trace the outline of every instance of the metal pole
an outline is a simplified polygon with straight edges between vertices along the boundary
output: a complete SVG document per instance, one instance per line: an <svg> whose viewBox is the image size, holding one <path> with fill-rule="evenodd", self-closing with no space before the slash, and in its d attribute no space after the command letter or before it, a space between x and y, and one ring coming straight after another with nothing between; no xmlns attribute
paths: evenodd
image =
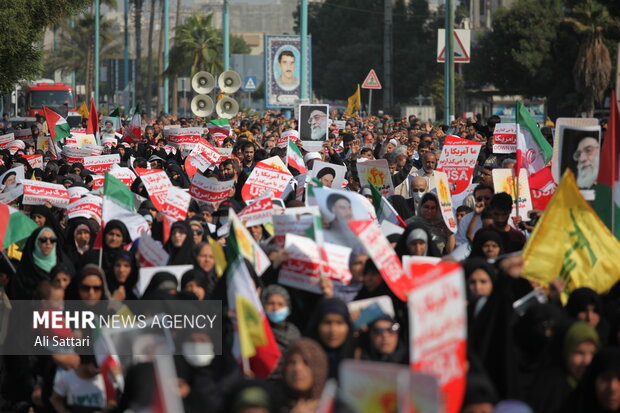
<svg viewBox="0 0 620 413"><path fill-rule="evenodd" d="M164 0L164 41L163 64L163 70L166 71L169 65L169 5L169 0ZM169 81L168 76L164 76L163 93L163 109L164 113L169 113Z"/></svg>
<svg viewBox="0 0 620 413"><path fill-rule="evenodd" d="M77 97L76 84L75 71L72 71L71 76L71 83L74 95L74 99L77 104ZM74 16L71 16L70 19L70 27L73 28L75 27L75 21Z"/></svg>
<svg viewBox="0 0 620 413"><path fill-rule="evenodd" d="M616 103L620 102L620 43L618 43L617 46L617 54L616 75L616 98L617 102Z"/></svg>
<svg viewBox="0 0 620 413"><path fill-rule="evenodd" d="M301 0L300 13L300 26L301 60L300 83L300 99L305 102L308 100L308 45L307 41L308 33L308 0Z"/></svg>
<svg viewBox="0 0 620 413"><path fill-rule="evenodd" d="M230 47L229 43L230 39L229 16L229 7L228 0L223 0L223 70L225 71L229 70L229 64L230 52L229 47Z"/></svg>
<svg viewBox="0 0 620 413"><path fill-rule="evenodd" d="M368 115L369 117L371 114L372 96L372 89L368 89L369 91Z"/></svg>
<svg viewBox="0 0 620 413"><path fill-rule="evenodd" d="M455 107L455 77L454 54L454 21L455 17L454 6L454 0L447 0L449 14L449 23L447 28L449 32L449 48L450 52L446 55L449 57L449 64L448 62L450 80L449 93L450 116L450 120L454 119L456 114Z"/></svg>
<svg viewBox="0 0 620 413"><path fill-rule="evenodd" d="M123 89L127 88L129 81L129 35L128 31L129 29L128 25L129 13L129 0L124 0L124 68L123 85ZM128 110L128 108L125 109Z"/></svg>
<svg viewBox="0 0 620 413"><path fill-rule="evenodd" d="M100 0L95 0L95 45L94 66L95 100L95 105L98 105L99 101L99 57L100 17Z"/></svg>
<svg viewBox="0 0 620 413"><path fill-rule="evenodd" d="M390 110L392 105L392 28L392 0L384 0L384 57L383 55L384 77L383 104L383 109L387 114Z"/></svg>
<svg viewBox="0 0 620 413"><path fill-rule="evenodd" d="M444 14L445 14L444 33L445 38L444 55L444 124L450 125L450 79L449 58L452 54L450 46L451 45L450 38L450 32L448 28L450 20L449 17L449 4L448 4L450 0L446 0Z"/></svg>

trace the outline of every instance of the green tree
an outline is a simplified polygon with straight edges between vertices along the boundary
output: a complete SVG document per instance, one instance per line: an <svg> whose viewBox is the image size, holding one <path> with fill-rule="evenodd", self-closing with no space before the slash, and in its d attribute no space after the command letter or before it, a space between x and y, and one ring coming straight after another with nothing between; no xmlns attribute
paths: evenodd
<svg viewBox="0 0 620 413"><path fill-rule="evenodd" d="M141 68L142 46L142 28L143 0L132 0L134 11L134 27L135 49L135 76L134 83L135 81L136 100L141 101L143 89Z"/></svg>
<svg viewBox="0 0 620 413"><path fill-rule="evenodd" d="M95 35L94 24L94 17L91 13L78 18L73 28L66 22L61 28L58 38L58 48L54 51L47 52L44 60L47 73L60 69L64 75L75 71L78 81L84 81L87 101L89 101L94 81L94 39ZM121 41L113 35L111 30L112 24L110 20L102 17L100 21L100 61L113 57L114 51Z"/></svg>
<svg viewBox="0 0 620 413"><path fill-rule="evenodd" d="M59 0L55 1L41 0L12 0L3 2L0 6L0 64L0 93L9 93L17 82L24 80L34 80L42 70L42 52L37 43L42 41L45 29L59 24L62 19L83 10L91 2L87 0Z"/></svg>
<svg viewBox="0 0 620 413"><path fill-rule="evenodd" d="M594 0L584 0L575 5L572 9L569 16L564 19L577 33L580 39L579 49L573 70L575 87L582 97L582 107L591 118L596 104L601 102L611 82L612 64L608 48L605 43L604 33L619 26L618 22L613 19L605 6Z"/></svg>

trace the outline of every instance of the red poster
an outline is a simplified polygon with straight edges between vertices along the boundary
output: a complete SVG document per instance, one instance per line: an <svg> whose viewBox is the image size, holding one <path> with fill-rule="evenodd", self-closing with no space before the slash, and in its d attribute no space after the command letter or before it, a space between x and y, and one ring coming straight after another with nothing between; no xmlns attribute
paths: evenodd
<svg viewBox="0 0 620 413"><path fill-rule="evenodd" d="M473 173L482 144L450 135L446 138L440 159L437 166L437 170L445 172L450 184L450 192L453 196L461 193L465 191L471 182Z"/></svg>
<svg viewBox="0 0 620 413"><path fill-rule="evenodd" d="M276 156L257 163L255 167L251 173L242 189L242 199L247 202L252 199L257 197L267 190L271 190L272 194L274 198L279 198L290 181L292 176L284 164L279 157Z"/></svg>
<svg viewBox="0 0 620 413"><path fill-rule="evenodd" d="M161 212L166 201L168 190L172 185L170 180L165 171L156 169L152 169L136 168L136 172L140 177L156 209Z"/></svg>
<svg viewBox="0 0 620 413"><path fill-rule="evenodd" d="M200 201L211 204L215 204L223 201L231 196L234 190L235 182L234 180L222 181L222 182L207 178L202 175L196 175L192 181L189 192L192 197Z"/></svg>
<svg viewBox="0 0 620 413"><path fill-rule="evenodd" d="M69 203L70 198L68 190L63 185L50 183L41 181L27 180L25 179L21 181L23 185L23 205L43 205L47 202L51 203L53 206L65 208Z"/></svg>

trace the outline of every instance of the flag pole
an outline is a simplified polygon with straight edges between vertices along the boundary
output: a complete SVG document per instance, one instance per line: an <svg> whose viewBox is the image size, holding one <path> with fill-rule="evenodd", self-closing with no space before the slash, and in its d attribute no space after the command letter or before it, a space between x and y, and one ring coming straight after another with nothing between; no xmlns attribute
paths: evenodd
<svg viewBox="0 0 620 413"><path fill-rule="evenodd" d="M516 198L515 205L516 209L515 213L517 218L519 215L519 184L520 166L517 161L514 168L513 167L513 172L515 176L515 181L514 179L515 187L514 191ZM519 122L518 120L519 114L516 103L515 104L515 129L518 135L519 131L517 130Z"/></svg>

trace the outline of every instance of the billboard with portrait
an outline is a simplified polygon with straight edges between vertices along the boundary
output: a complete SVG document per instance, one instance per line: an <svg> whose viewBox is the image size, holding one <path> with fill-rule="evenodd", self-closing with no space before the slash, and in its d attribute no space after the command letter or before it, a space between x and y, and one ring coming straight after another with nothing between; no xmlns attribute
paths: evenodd
<svg viewBox="0 0 620 413"><path fill-rule="evenodd" d="M265 49L264 53L265 59L265 100L267 108L293 108L297 105L301 91L300 87L301 67L301 47L300 36L294 35L269 35L265 37ZM311 95L311 39L308 35L308 77L307 82L309 95Z"/></svg>
<svg viewBox="0 0 620 413"><path fill-rule="evenodd" d="M559 157L560 161L560 176L567 167L575 174L576 182L580 189L589 189L593 188L598 176L600 152L599 154L601 131L600 126L567 126L562 127L560 131L559 145L560 149Z"/></svg>

